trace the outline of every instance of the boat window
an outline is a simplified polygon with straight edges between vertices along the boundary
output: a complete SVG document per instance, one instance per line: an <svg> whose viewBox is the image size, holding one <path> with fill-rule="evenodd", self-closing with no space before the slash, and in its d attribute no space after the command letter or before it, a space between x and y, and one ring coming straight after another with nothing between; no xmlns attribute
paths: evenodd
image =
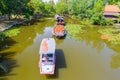
<svg viewBox="0 0 120 80"><path fill-rule="evenodd" d="M53 58L53 54L51 53L47 53L49 54L42 54L42 62L45 62L46 64L46 62L50 64L51 64L55 61L51 58Z"/></svg>
<svg viewBox="0 0 120 80"><path fill-rule="evenodd" d="M53 56L54 55L50 53L48 54L42 54L42 58L46 57L46 58L50 57L51 59Z"/></svg>
<svg viewBox="0 0 120 80"><path fill-rule="evenodd" d="M53 57L53 54L47 54L48 57Z"/></svg>

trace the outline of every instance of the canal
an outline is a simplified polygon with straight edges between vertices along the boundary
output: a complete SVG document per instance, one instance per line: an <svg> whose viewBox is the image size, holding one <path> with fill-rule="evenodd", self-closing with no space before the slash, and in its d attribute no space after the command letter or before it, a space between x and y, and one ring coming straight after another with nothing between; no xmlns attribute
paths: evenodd
<svg viewBox="0 0 120 80"><path fill-rule="evenodd" d="M45 18L47 19L43 19L31 26L22 26L21 28L21 32L18 36L8 39L4 45L8 45L9 46L1 49L3 49L1 53L5 56L4 60L7 64L8 65L9 73L3 76L0 76L0 80L119 80L120 78L120 46L118 45L112 45L105 41L100 39L100 34L96 31L103 27L99 27L93 26L94 27L89 27L85 25L83 25L87 27L84 27L85 32L83 33L79 32L81 33L74 34L74 36L70 36L68 32L67 36L63 39L56 39L56 38L52 36L52 29L55 24L55 23L54 19L50 18ZM42 75L40 74L38 65L39 59L39 52L40 44L43 38L49 38L47 37L51 37L55 38L56 44L56 68L55 75L53 76L48 76ZM66 20L68 25L69 24L77 24L77 21L76 21L69 19L71 20Z"/></svg>

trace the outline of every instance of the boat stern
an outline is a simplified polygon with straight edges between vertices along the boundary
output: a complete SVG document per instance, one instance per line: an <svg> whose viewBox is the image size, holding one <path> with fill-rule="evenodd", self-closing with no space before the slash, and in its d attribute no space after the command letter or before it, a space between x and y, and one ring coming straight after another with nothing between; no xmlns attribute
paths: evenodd
<svg viewBox="0 0 120 80"><path fill-rule="evenodd" d="M55 66L56 65L42 65L40 69L40 74L53 75L54 74Z"/></svg>

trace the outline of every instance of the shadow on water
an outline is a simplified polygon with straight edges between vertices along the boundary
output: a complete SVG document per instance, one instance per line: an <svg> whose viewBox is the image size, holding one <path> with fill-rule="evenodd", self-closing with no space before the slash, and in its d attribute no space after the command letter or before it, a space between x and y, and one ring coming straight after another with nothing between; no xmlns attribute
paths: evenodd
<svg viewBox="0 0 120 80"><path fill-rule="evenodd" d="M16 42L17 44L17 42L10 38L9 38L5 39L5 40L0 42L0 51L2 51L9 48L9 47L14 45Z"/></svg>
<svg viewBox="0 0 120 80"><path fill-rule="evenodd" d="M4 77L7 76L16 75L14 74L9 73L13 70L13 68L17 67L17 65L16 62L17 64L16 60L13 60L13 56L17 53L13 52L4 52L2 51L6 50L11 46L12 46L17 42L10 38L7 38L6 40L0 42L0 80L8 80L8 79Z"/></svg>
<svg viewBox="0 0 120 80"><path fill-rule="evenodd" d="M15 63L17 63L15 59L14 61L12 58L15 54L15 52L7 52L5 53L1 53L0 63L3 68L3 70L0 70L0 77L5 76L13 75L14 74L9 74L13 69L14 68L19 66Z"/></svg>
<svg viewBox="0 0 120 80"><path fill-rule="evenodd" d="M56 39L57 41L57 39L62 40L64 40L66 38L67 34L61 37L53 36L52 34L52 38Z"/></svg>
<svg viewBox="0 0 120 80"><path fill-rule="evenodd" d="M64 53L61 49L56 49L56 63L55 74L53 75L49 75L45 76L49 79L52 79L59 78L59 69L64 68L66 68L67 67L65 58Z"/></svg>

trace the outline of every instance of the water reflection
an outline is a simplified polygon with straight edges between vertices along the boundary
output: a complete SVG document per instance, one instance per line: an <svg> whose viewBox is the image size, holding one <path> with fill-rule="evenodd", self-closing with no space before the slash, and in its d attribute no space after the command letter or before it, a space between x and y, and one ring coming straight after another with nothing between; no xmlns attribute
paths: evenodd
<svg viewBox="0 0 120 80"><path fill-rule="evenodd" d="M99 35L97 31L98 31L99 27L88 27L86 28L86 27L84 27L82 28L82 32L80 32L78 31L79 29L77 29L77 32L79 32L79 33L77 33L76 32L74 33L72 30L73 33L70 34L68 33L68 36L66 37L71 38L78 41L85 42L87 46L88 45L88 46L90 45L98 51L99 54L104 47L104 44L105 42L99 38L100 34ZM75 29L74 31L76 31ZM80 24L79 24L80 25ZM74 28L73 28L74 29Z"/></svg>
<svg viewBox="0 0 120 80"><path fill-rule="evenodd" d="M110 57L112 58L111 64L111 68L117 69L120 68L120 54L116 54L118 53L114 54Z"/></svg>
<svg viewBox="0 0 120 80"><path fill-rule="evenodd" d="M64 39L57 39L56 37L54 38L57 44L60 44L64 42Z"/></svg>
<svg viewBox="0 0 120 80"><path fill-rule="evenodd" d="M117 53L120 53L120 45L114 45L106 42L107 46L108 47Z"/></svg>
<svg viewBox="0 0 120 80"><path fill-rule="evenodd" d="M0 66L1 64L0 76L10 75L7 73L11 72L14 67L16 67L16 62L13 58L12 60L13 56L17 53L9 51L6 52L7 49L8 51L9 47L10 49L12 45L13 47L17 42L12 39L12 38L9 38L5 39L5 40L0 42L0 51L1 49L0 56Z"/></svg>
<svg viewBox="0 0 120 80"><path fill-rule="evenodd" d="M11 38L9 38L5 39L5 40L0 42L0 50L3 51L10 48L12 46L17 43L16 41Z"/></svg>
<svg viewBox="0 0 120 80"><path fill-rule="evenodd" d="M8 57L4 57L5 62L8 61L12 61L12 63L10 62L7 63L11 63L11 65L12 65L10 69L9 75L5 76L2 76L1 79L4 78L3 80L13 80L19 79L24 80L72 80L80 80L78 79L85 80L119 80L119 76L120 70L118 69L120 66L120 54L119 56L120 51L119 46L115 45L111 45L107 43L99 38L101 36L97 33L97 29L98 31L99 27L92 27L82 28L86 31L83 33L78 33L73 36L75 37L70 38L68 33L65 39L58 39L52 36L52 29L54 25L54 21L50 19L48 20L43 20L43 22L41 21L38 23L28 27L24 27L24 25L21 29L22 33L16 37L13 38L13 41L11 38L12 44L9 43L8 48L4 48L3 51L7 51L3 53L10 53L9 55L5 55ZM39 58L39 45L43 38L45 38L52 37L55 39L56 43L56 67L55 74L54 76L50 76L40 75L39 72L38 64ZM74 23L74 20L73 22L71 21L70 23ZM20 65L19 67L17 64L17 63ZM17 54L17 53L21 53L22 54ZM68 22L67 24L69 24L69 21ZM115 53L117 54L112 54ZM112 70L115 69L117 70Z"/></svg>
<svg viewBox="0 0 120 80"><path fill-rule="evenodd" d="M2 57L1 56L0 60L1 58L0 63L3 67L4 69L4 73L3 71L1 72L0 70L0 79L7 80L7 78L1 78L4 76L12 76L17 74L13 74L9 73L15 68L18 67L17 62L17 61L12 58L16 53L14 52L5 52L0 54Z"/></svg>

